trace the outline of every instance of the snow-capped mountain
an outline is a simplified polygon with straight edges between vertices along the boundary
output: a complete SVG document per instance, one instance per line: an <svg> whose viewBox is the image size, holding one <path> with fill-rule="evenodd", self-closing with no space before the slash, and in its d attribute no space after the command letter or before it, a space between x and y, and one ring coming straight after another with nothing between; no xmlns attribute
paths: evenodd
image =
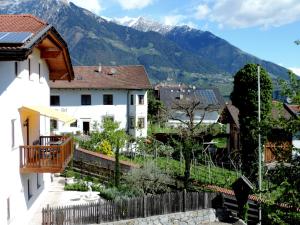
<svg viewBox="0 0 300 225"><path fill-rule="evenodd" d="M165 34L174 28L174 26L171 26L163 24L153 20L147 19L143 17L132 18L128 17L125 17L121 18L116 18L111 20L121 25L130 27L140 31L146 32L150 31L157 32L163 34Z"/></svg>
<svg viewBox="0 0 300 225"><path fill-rule="evenodd" d="M185 26L169 26L141 17L135 19L129 18L121 20L110 20L105 17L101 17L66 0L0 0L0 13L4 14L32 14L54 25L67 42L70 50L72 60L74 65L97 65L100 63L107 65L122 65L139 64L144 65L152 81L159 81L168 79L170 77L176 81L190 84L221 85L228 82L223 75L226 74L233 74L237 71L246 63L252 62L260 64L271 73L277 76L284 76L286 69L282 67L260 59L244 52L222 39L207 31L203 31Z"/></svg>

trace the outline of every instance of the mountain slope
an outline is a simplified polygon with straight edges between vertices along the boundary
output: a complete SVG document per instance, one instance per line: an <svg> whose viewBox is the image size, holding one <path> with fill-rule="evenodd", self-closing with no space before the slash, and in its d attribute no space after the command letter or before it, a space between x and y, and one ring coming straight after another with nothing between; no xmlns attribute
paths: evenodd
<svg viewBox="0 0 300 225"><path fill-rule="evenodd" d="M227 85L232 83L232 75L247 62L253 62L262 64L269 72L277 76L283 76L287 73L285 69L272 63L261 60L242 51L210 33L192 29L186 26L173 28L164 26L160 27L159 23L155 22L150 23L140 18L135 25L135 28L120 25L114 22L108 21L86 10L66 1L60 0L13 0L11 1L0 1L0 13L29 13L37 16L47 21L55 26L67 42L70 50L72 60L74 65L96 65L100 63L104 65L140 64L144 65L152 81L170 80L205 86L225 86L227 90Z"/></svg>

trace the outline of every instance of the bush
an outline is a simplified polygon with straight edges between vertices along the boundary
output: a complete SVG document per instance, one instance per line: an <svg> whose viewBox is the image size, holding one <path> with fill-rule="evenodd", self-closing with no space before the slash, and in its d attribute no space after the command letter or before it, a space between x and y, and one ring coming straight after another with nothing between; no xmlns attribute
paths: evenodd
<svg viewBox="0 0 300 225"><path fill-rule="evenodd" d="M64 190L69 191L88 191L88 187L87 186L84 182L81 181L73 184L66 184L64 188Z"/></svg>
<svg viewBox="0 0 300 225"><path fill-rule="evenodd" d="M152 194L156 194L168 192L171 189L167 186L172 183L172 181L171 177L167 174L162 172L154 163L155 162L146 162L143 166L142 168L137 168L132 170L127 174L126 174L124 178L127 184L130 188L134 189L138 192L142 192L145 194L149 193Z"/></svg>
<svg viewBox="0 0 300 225"><path fill-rule="evenodd" d="M112 147L109 141L105 140L103 140L96 148L96 152L100 152L101 153L109 156L113 156L114 154L112 150Z"/></svg>

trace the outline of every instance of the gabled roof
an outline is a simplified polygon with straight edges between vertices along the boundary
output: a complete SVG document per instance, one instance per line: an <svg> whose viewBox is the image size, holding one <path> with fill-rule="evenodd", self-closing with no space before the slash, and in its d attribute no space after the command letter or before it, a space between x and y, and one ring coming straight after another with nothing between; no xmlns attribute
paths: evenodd
<svg viewBox="0 0 300 225"><path fill-rule="evenodd" d="M169 87L162 87L160 88L159 89L159 97L166 107L170 108L174 108L174 105L175 101L180 101L181 99L185 99L194 98L198 99L201 101L201 105L206 106L210 106L210 108L220 109L224 107L225 103L223 98L220 94L219 90L216 88L198 88L176 87L177 88Z"/></svg>
<svg viewBox="0 0 300 225"><path fill-rule="evenodd" d="M65 88L74 89L129 89L133 90L144 89L150 89L153 87L151 85L144 67L140 65L130 65L126 66L74 66L75 79L71 83L62 81L51 82L50 85L51 88L62 89L67 89Z"/></svg>
<svg viewBox="0 0 300 225"><path fill-rule="evenodd" d="M47 62L49 69L49 75L51 80L69 80L73 79L74 75L71 61L66 42L62 38L52 25L50 25L43 21L31 15L26 14L18 15L2 15L0 17L0 32L28 32L32 34L25 42L15 43L4 43L0 41L0 61L22 61L27 59L35 47L41 51L41 57Z"/></svg>

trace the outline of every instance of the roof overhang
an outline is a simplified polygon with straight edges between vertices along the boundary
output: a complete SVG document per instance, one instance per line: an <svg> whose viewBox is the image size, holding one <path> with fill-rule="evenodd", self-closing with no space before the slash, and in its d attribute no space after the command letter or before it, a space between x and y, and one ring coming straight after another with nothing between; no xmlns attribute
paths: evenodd
<svg viewBox="0 0 300 225"><path fill-rule="evenodd" d="M41 56L46 62L49 68L49 79L53 81L58 80L69 80L69 81L74 79L74 74L70 57L66 43L52 25L48 25L37 33L27 42L23 45L19 47L15 48L14 47L0 48L0 61L22 61L27 59L32 52L35 47L41 51Z"/></svg>

